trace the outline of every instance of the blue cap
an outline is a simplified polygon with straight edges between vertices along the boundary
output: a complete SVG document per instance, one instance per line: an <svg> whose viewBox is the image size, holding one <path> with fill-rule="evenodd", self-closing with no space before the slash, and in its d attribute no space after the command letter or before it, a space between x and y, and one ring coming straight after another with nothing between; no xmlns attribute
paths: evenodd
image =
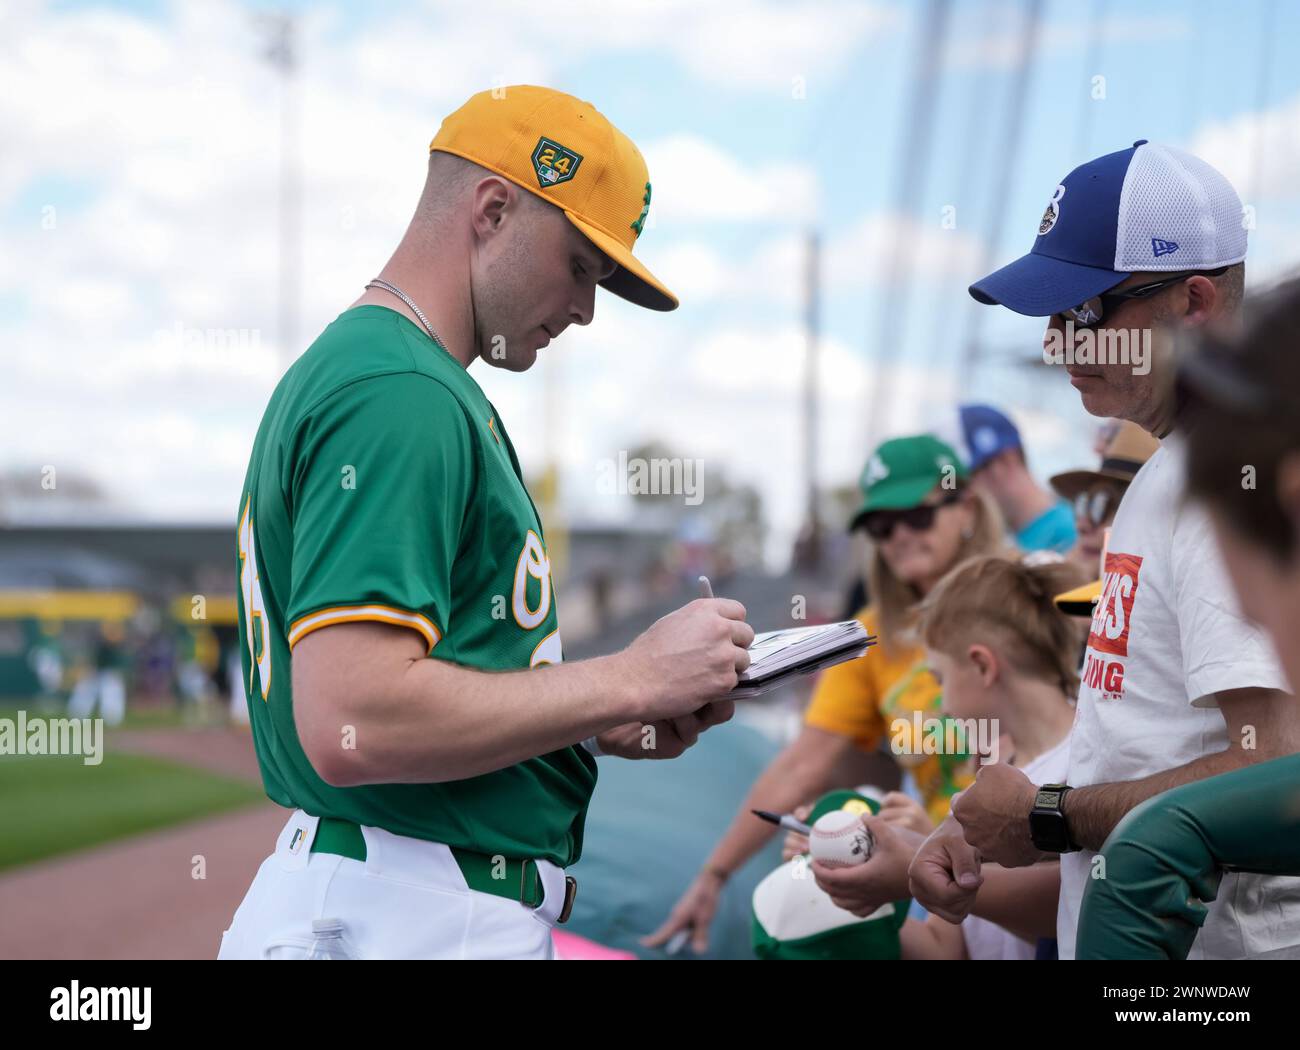
<svg viewBox="0 0 1300 1050"><path fill-rule="evenodd" d="M1243 261L1246 253L1246 231L1239 197L1225 177L1207 163L1184 151L1139 140L1130 148L1103 156L1074 169L1057 187L1044 211L1031 252L969 286L970 295L984 304L999 304L1027 316L1047 316L1065 311L1113 287L1136 272L1177 272L1213 269Z"/></svg>
<svg viewBox="0 0 1300 1050"><path fill-rule="evenodd" d="M968 454L968 467L972 472L978 470L999 453L1009 449L1023 450L1023 446L1018 428L1007 416L992 406L977 404L966 404L959 407L959 414L963 438Z"/></svg>

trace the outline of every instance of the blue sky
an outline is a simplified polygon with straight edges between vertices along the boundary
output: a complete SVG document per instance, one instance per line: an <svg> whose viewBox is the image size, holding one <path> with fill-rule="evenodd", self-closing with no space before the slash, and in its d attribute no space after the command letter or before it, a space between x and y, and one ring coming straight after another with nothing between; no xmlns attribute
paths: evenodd
<svg viewBox="0 0 1300 1050"><path fill-rule="evenodd" d="M1 468L59 464L102 480L123 508L156 518L213 520L231 516L260 410L292 349L275 345L275 166L277 83L260 58L251 13L286 7L301 14L305 256L301 333L309 339L348 303L397 241L419 187L424 149L441 117L475 89L536 80L591 100L644 148L656 189L650 224L637 250L684 301L680 311L660 318L603 296L594 326L557 342L544 364L560 379L548 440L540 377L472 372L504 414L528 470L557 457L572 518L620 516L596 494L595 463L653 436L761 488L781 546L799 517L799 237L812 226L825 238L823 484L850 482L866 457L868 435L935 427L958 397L955 369L972 309L964 292L986 251L987 214L996 194L1005 199L1005 222L992 250L999 264L1028 249L1055 183L1079 162L1145 138L1193 149L1223 169L1260 218L1251 238L1251 278L1278 276L1300 257L1300 72L1283 45L1300 37L1300 5L1280 2L1045 2L1018 154L1010 181L994 186L1023 2L954 2L925 176L910 214L895 213L912 65L921 29L921 3L636 2L455 3L19 3L0 14L0 197L0 351L9 380L0 391ZM998 363L1034 355L1042 324L990 309L983 320L986 361L962 394L1005 405L1028 434L1038 474L1090 462L1091 426L1062 374ZM884 300L883 261L900 230L918 254L891 348L878 346ZM165 333L182 330L256 333L255 345L179 347ZM873 379L886 359L901 373L884 420L866 419ZM941 228L944 206L957 205L957 229ZM1088 97L1096 75L1105 77L1105 99ZM1088 52L1094 23L1103 27L1098 54Z"/></svg>

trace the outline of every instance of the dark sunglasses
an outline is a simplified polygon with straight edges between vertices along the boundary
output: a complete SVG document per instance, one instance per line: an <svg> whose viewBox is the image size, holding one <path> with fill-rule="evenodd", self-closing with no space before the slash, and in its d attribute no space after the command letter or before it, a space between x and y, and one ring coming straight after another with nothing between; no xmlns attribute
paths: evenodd
<svg viewBox="0 0 1300 1050"><path fill-rule="evenodd" d="M1074 512L1076 517L1087 521L1096 527L1104 524L1113 514L1119 503L1121 495L1109 487L1079 492L1074 498Z"/></svg>
<svg viewBox="0 0 1300 1050"><path fill-rule="evenodd" d="M1212 270L1186 272L1119 292L1105 292L1092 297L1079 305L1060 312L1059 316L1074 323L1075 327L1092 327L1102 322L1106 316L1128 300L1148 298L1163 289L1182 282L1194 276L1219 276L1230 268L1226 266Z"/></svg>
<svg viewBox="0 0 1300 1050"><path fill-rule="evenodd" d="M883 510L868 512L862 519L862 525L873 539L879 541L888 540L899 523L905 524L913 531L926 531L933 526L937 509L960 501L962 497L961 492L953 492L933 504L923 504L903 510Z"/></svg>

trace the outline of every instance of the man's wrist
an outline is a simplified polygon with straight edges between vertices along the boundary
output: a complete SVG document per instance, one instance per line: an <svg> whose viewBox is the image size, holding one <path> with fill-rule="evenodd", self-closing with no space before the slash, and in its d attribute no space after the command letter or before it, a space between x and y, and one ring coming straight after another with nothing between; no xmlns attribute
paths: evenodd
<svg viewBox="0 0 1300 1050"><path fill-rule="evenodd" d="M646 713L652 704L651 685L634 665L635 661L630 656L627 649L617 653L601 658L601 675L607 686L607 695L612 698L616 709L615 724L649 720Z"/></svg>
<svg viewBox="0 0 1300 1050"><path fill-rule="evenodd" d="M1078 838L1077 819L1078 793L1076 788L1071 787L1061 799L1061 811L1066 823L1066 827L1074 850L1081 850L1084 848Z"/></svg>
<svg viewBox="0 0 1300 1050"><path fill-rule="evenodd" d="M709 875L721 884L725 884L731 876L730 872L720 865L713 863L707 863L702 870L703 873Z"/></svg>
<svg viewBox="0 0 1300 1050"><path fill-rule="evenodd" d="M1030 837L1035 849L1048 854L1060 854L1077 851L1079 847L1071 833L1064 807L1066 799L1073 789L1067 784L1046 784L1035 787L1028 820Z"/></svg>

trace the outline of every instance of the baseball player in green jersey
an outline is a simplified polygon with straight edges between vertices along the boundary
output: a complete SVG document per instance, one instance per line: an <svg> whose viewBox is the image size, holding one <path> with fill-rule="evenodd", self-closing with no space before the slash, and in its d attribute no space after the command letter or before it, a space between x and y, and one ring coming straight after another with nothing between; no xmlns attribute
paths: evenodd
<svg viewBox="0 0 1300 1050"><path fill-rule="evenodd" d="M702 598L663 618L619 654L565 665L544 532L504 422L467 370L476 358L518 372L570 324L592 321L596 284L651 310L672 310L677 300L632 254L652 198L646 166L635 146L588 103L538 87L512 87L478 94L444 121L431 146L427 183L409 229L385 269L287 372L272 396L256 438L239 507L240 628L252 732L267 794L294 812L223 937L221 958L551 958L551 927L567 918L577 886L563 871L581 855L584 815L596 781L595 755L674 758L734 711L725 697L747 665L752 633L737 602Z"/></svg>

